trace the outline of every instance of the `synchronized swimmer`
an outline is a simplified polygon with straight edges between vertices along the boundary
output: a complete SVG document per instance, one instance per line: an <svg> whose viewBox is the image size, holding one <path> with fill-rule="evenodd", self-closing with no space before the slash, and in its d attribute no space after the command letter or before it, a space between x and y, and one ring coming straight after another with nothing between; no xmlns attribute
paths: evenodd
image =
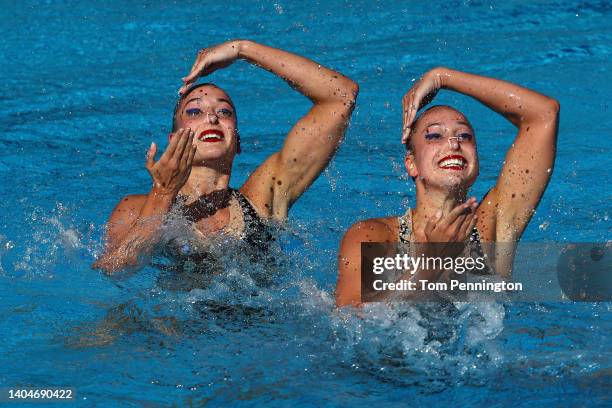
<svg viewBox="0 0 612 408"><path fill-rule="evenodd" d="M105 251L93 265L109 273L131 266L140 266L161 240L161 228L173 209L190 221L190 229L202 240L219 233L228 234L264 251L270 236L266 232L266 220L285 220L292 206L327 166L342 140L356 101L359 86L351 79L301 56L246 40L235 40L201 50L180 89L180 97L174 111L172 131L167 149L156 162L157 146L152 142L147 154L146 167L153 181L149 194L128 195L115 207L108 222ZM482 269L506 279L511 275L514 249L504 254L488 253L482 243L518 243L550 180L555 157L559 110L558 102L539 93L508 82L440 67L427 72L406 94L403 100L404 127L402 141L406 145L405 168L416 184L416 206L401 215L360 221L348 229L341 243L338 256L339 273L336 292L336 306L359 305L372 299L361 293L361 244L371 242L397 242L412 245L425 256L454 259L464 255L483 255L488 261ZM234 103L224 90L212 83L196 84L198 78L227 67L239 59L243 59L282 78L312 101L312 108L291 129L281 149L266 159L238 190L229 187L233 161L241 149ZM440 89L447 89L470 96L508 119L519 131L507 154L497 181L480 202L466 195L480 172L474 130L465 115L451 106L434 106L417 115L418 111L432 100ZM454 273L441 268L417 268L408 280L435 283L451 283Z"/></svg>
<svg viewBox="0 0 612 408"><path fill-rule="evenodd" d="M204 240L209 236L222 232L260 247L269 237L264 231L265 220L284 220L292 206L327 166L341 142L353 110L358 92L358 85L348 77L301 56L246 40L236 40L200 50L189 74L184 78L173 119L173 129L168 147L156 162L157 146L153 143L148 150L146 166L154 184L148 194L130 195L122 199L113 211L107 224L106 249L93 266L110 273L132 266L140 266L160 240L160 230L172 208L177 207L190 222L196 235ZM213 84L194 85L198 78L227 67L241 58L282 78L313 102L310 110L293 126L280 149L265 160L237 190L229 187L234 157L241 151L234 103L224 90Z"/></svg>
<svg viewBox="0 0 612 408"><path fill-rule="evenodd" d="M533 91L504 81L440 67L427 72L406 94L403 100L404 126L402 140L406 145L405 168L416 184L416 207L406 211L404 215L370 219L358 222L349 228L341 242L338 258L339 273L336 291L336 306L359 305L370 300L384 300L384 293L361 293L361 244L365 242L399 242L416 248L417 253L430 257L454 257L469 255L473 257L484 256L491 262L486 272L498 274L502 278L510 278L514 254L514 246L521 237L539 202L550 179L555 158L559 110L559 102ZM474 130L464 114L450 106L433 106L417 116L417 112L434 98L440 89L447 89L470 96L505 117L519 130L507 155L496 183L479 203L474 197L467 198L468 191L479 174L479 161ZM443 269L422 269L415 274L409 273L399 279L424 280L431 282L450 282L455 274ZM490 246L480 243L503 243L513 249L491 254Z"/></svg>

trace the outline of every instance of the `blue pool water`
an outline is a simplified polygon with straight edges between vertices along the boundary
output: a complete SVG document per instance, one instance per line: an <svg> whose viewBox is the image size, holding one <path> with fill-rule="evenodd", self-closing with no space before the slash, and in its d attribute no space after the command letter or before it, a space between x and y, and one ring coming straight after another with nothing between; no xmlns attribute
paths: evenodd
<svg viewBox="0 0 612 408"><path fill-rule="evenodd" d="M400 213L414 201L414 189L402 166L400 100L415 79L436 64L502 78L531 87L559 100L562 107L557 161L552 181L524 236L525 241L586 242L611 239L611 114L612 5L607 1L451 1L417 2L323 1L302 5L280 0L276 2L146 2L104 2L94 6L75 1L21 2L1 7L0 90L0 386L72 386L82 406L256 406L387 406L441 403L462 406L609 406L612 370L610 349L611 311L610 303L467 303L448 310L373 305L357 315L332 310L337 245L344 230L357 219ZM246 38L303 54L348 75L360 83L361 92L347 137L330 167L291 210L291 218L281 238L283 265L273 286L259 286L244 266L228 260L227 273L205 289L180 292L160 288L152 266L125 280L110 279L89 267L101 248L102 226L120 196L147 191L150 184L143 157L151 141L165 144L180 78L188 71L198 48L234 38ZM254 167L277 148L295 120L309 108L306 100L273 75L240 62L209 78L228 90L238 109L243 152L235 164L232 185L239 187ZM478 198L492 185L514 134L512 126L466 97L442 93L438 102L452 104L467 113L478 133L481 173L473 191Z"/></svg>

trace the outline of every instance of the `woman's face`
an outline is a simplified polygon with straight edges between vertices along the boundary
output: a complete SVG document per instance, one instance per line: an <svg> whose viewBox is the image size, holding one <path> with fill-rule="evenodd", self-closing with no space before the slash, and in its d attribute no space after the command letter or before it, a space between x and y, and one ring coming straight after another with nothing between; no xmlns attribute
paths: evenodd
<svg viewBox="0 0 612 408"><path fill-rule="evenodd" d="M413 177L417 177L429 186L435 186L445 189L467 189L473 184L479 174L479 166L474 133L472 128L468 121L462 113L448 107L436 107L424 113L417 122L416 127L411 135L411 140L413 148L412 153L407 155L405 163L409 174Z"/></svg>
<svg viewBox="0 0 612 408"><path fill-rule="evenodd" d="M207 85L195 89L182 100L176 113L176 128L189 128L195 132L193 144L197 146L197 151L193 162L209 161L236 155L237 145L236 116L234 108L230 98L223 90L212 85Z"/></svg>

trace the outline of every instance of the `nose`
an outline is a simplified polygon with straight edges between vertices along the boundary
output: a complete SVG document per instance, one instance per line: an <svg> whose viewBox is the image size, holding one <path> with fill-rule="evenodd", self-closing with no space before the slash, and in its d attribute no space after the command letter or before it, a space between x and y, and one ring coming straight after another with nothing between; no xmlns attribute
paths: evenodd
<svg viewBox="0 0 612 408"><path fill-rule="evenodd" d="M209 123L213 124L217 124L218 122L218 116L214 113L210 113L208 112L206 113Z"/></svg>
<svg viewBox="0 0 612 408"><path fill-rule="evenodd" d="M448 140L449 145L451 149L456 150L458 150L460 147L460 141L458 137L449 137Z"/></svg>

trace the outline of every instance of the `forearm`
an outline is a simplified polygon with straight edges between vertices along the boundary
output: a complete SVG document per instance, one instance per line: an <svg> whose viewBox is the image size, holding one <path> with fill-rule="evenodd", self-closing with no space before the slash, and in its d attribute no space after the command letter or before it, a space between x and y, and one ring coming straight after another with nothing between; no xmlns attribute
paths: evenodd
<svg viewBox="0 0 612 408"><path fill-rule="evenodd" d="M436 68L435 73L440 76L442 88L452 90L472 97L505 117L517 127L540 122L548 122L557 115L558 103L554 100L539 93L506 81L467 73L446 68Z"/></svg>
<svg viewBox="0 0 612 408"><path fill-rule="evenodd" d="M354 101L357 90L357 83L337 72L327 68L311 60L292 53L246 40L237 40L239 58L242 58L283 78L299 91L315 103L324 103L330 101Z"/></svg>
<svg viewBox="0 0 612 408"><path fill-rule="evenodd" d="M119 237L108 237L113 239L107 243L107 247L105 252L94 265L95 268L101 268L110 273L114 272L127 266L133 266L138 264L139 259L148 256L161 237L160 230L170 209L175 195L162 194L153 187L147 198L138 215L124 231Z"/></svg>

